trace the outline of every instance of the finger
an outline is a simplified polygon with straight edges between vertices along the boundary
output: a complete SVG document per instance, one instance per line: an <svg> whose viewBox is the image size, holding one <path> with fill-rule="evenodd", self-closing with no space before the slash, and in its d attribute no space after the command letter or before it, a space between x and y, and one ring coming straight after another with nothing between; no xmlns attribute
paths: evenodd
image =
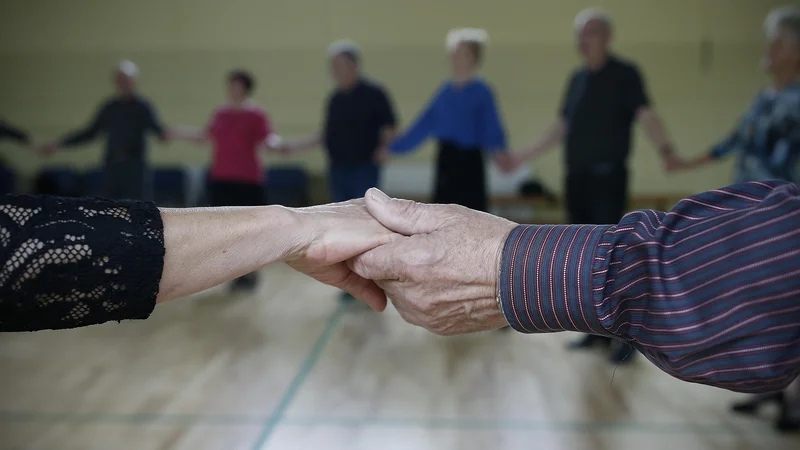
<svg viewBox="0 0 800 450"><path fill-rule="evenodd" d="M365 279L361 277L353 272L349 272L342 283L338 287L352 295L354 297L370 306L374 310L378 312L384 311L387 305L387 299L384 291L377 286L374 281Z"/></svg>
<svg viewBox="0 0 800 450"><path fill-rule="evenodd" d="M408 200L390 198L377 188L371 188L365 196L366 205L370 214L385 227L393 231L407 236L432 232L439 228L443 222L442 211L443 206L424 204Z"/></svg>
<svg viewBox="0 0 800 450"><path fill-rule="evenodd" d="M400 260L394 257L396 244L392 243L374 248L347 261L347 265L354 273L363 278L371 280L397 280L401 279L401 264Z"/></svg>

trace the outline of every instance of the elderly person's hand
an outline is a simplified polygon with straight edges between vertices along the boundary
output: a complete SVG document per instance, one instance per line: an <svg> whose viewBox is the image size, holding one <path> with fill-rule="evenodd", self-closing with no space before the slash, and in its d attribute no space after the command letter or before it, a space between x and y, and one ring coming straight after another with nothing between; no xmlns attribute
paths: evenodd
<svg viewBox="0 0 800 450"><path fill-rule="evenodd" d="M386 297L383 291L372 281L361 277L350 270L345 261L371 249L400 237L391 232L379 223L366 211L364 198L347 202L294 209L290 210L296 219L296 226L292 227L292 235L296 241L285 260L289 266L324 283L340 288L366 303L376 311L382 311L386 306Z"/></svg>
<svg viewBox="0 0 800 450"><path fill-rule="evenodd" d="M364 278L374 280L386 293L402 317L410 323L421 326L437 334L450 335L503 328L507 323L496 302L499 258L505 239L516 224L507 220L456 205L428 205L405 200L391 199L377 189L370 189L365 198L368 212L386 228L404 236L364 253L349 262L354 272Z"/></svg>

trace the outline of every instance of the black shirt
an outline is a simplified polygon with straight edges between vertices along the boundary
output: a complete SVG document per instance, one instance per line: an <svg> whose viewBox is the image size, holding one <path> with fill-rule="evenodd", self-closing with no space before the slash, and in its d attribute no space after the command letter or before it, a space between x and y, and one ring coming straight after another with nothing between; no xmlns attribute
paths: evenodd
<svg viewBox="0 0 800 450"><path fill-rule="evenodd" d="M650 105L642 78L636 65L610 55L602 69L594 71L584 68L577 70L572 76L562 104L561 114L568 124L565 146L566 150L566 164L570 170L582 170L605 164L624 164L630 151L632 124L640 107Z"/></svg>
<svg viewBox="0 0 800 450"><path fill-rule="evenodd" d="M117 97L106 101L100 108L88 127L70 134L62 140L61 144L66 147L72 146L93 140L99 133L105 133L107 137L105 158L107 163L144 162L146 154L146 135L149 130L160 136L165 132L153 108L147 100L138 96L124 97Z"/></svg>
<svg viewBox="0 0 800 450"><path fill-rule="evenodd" d="M387 94L381 86L366 80L361 80L354 88L348 91L337 90L330 96L327 104L324 131L324 140L332 165L358 165L371 162L381 140L381 130L385 127L395 125L396 121L392 106Z"/></svg>

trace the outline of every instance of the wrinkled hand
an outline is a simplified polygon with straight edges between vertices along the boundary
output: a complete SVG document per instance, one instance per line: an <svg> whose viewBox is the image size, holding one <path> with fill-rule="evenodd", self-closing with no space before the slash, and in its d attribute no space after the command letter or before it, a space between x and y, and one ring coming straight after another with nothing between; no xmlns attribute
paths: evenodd
<svg viewBox="0 0 800 450"><path fill-rule="evenodd" d="M390 240L390 242L356 257L348 263L355 273L366 279L376 280L378 286L383 288L397 310L405 320L440 335L452 335L500 328L508 324L496 304L496 287L500 254L506 238L515 225L510 221L455 205L427 205L405 200L391 199L377 189L371 189L365 197L366 205L371 215L387 228L403 235Z"/></svg>
<svg viewBox="0 0 800 450"><path fill-rule="evenodd" d="M343 290L369 305L373 310L382 311L386 306L386 295L373 281L365 279L352 271L344 261L401 237L380 224L368 213L363 199L352 201L290 210L296 220L294 229L289 230L292 236L302 236L302 241L295 244L294 249L285 260L289 266L322 282Z"/></svg>

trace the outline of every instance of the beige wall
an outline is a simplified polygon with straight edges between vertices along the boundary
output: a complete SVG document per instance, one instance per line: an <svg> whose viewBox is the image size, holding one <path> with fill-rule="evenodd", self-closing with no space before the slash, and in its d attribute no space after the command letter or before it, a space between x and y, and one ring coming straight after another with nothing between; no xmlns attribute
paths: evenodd
<svg viewBox="0 0 800 450"><path fill-rule="evenodd" d="M484 73L497 89L513 147L527 143L554 118L566 78L576 63L570 21L582 7L600 5L617 19L617 52L636 60L645 72L655 103L684 155L698 154L728 131L766 79L757 65L763 45L762 24L767 10L786 2L771 0L611 0L593 2L570 0L28 0L4 4L0 25L0 115L32 131L34 135L47 140L85 122L109 89L109 68L120 58L131 58L141 66L141 90L155 102L166 124L201 124L223 97L222 80L227 69L244 66L258 76L257 101L268 109L279 132L289 137L310 132L319 126L322 102L329 87L324 57L325 46L334 39L346 37L359 41L365 53L365 70L390 88L404 123L410 120L446 74L443 52L444 35L449 28L459 26L485 27L492 37ZM650 144L639 130L633 165L635 192L692 192L725 185L731 178L730 163L680 176L664 176ZM208 151L181 144L153 145L150 159L159 164L177 163L200 164L208 160ZM29 176L43 161L4 142L0 155ZM558 150L534 165L546 183L560 190L562 169ZM55 157L54 162L89 166L99 161L99 144ZM313 171L322 172L326 161L320 152L298 158ZM708 67L701 65L703 41L713 42L713 59ZM430 147L411 157L417 160L432 160Z"/></svg>

